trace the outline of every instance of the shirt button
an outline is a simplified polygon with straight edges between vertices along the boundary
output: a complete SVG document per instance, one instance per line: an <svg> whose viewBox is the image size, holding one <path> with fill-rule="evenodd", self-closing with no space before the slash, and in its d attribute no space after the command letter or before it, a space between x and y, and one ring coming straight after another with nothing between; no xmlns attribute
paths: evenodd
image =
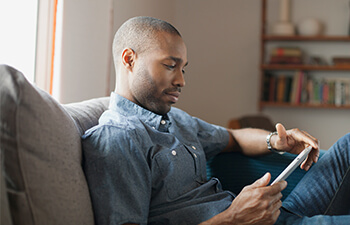
<svg viewBox="0 0 350 225"><path fill-rule="evenodd" d="M171 153L173 153L171 154L175 156L177 154L175 150L174 149Z"/></svg>
<svg viewBox="0 0 350 225"><path fill-rule="evenodd" d="M164 125L166 124L166 121L165 120L161 120L161 124Z"/></svg>
<svg viewBox="0 0 350 225"><path fill-rule="evenodd" d="M197 155L195 153L193 154L196 159L197 157Z"/></svg>
<svg viewBox="0 0 350 225"><path fill-rule="evenodd" d="M196 147L194 146L192 146L192 149L196 150Z"/></svg>
<svg viewBox="0 0 350 225"><path fill-rule="evenodd" d="M157 129L153 126L152 127L153 129Z"/></svg>

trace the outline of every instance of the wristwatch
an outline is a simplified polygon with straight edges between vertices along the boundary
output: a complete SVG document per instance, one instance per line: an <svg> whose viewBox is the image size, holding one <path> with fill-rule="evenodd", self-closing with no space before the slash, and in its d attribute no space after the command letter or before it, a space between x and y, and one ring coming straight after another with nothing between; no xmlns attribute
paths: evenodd
<svg viewBox="0 0 350 225"><path fill-rule="evenodd" d="M278 150L273 148L271 145L271 144L270 140L273 135L278 135L278 134L277 131L273 132L267 135L266 139L268 151L269 149L270 151L278 154L282 154L281 155L285 153L284 151L278 151Z"/></svg>

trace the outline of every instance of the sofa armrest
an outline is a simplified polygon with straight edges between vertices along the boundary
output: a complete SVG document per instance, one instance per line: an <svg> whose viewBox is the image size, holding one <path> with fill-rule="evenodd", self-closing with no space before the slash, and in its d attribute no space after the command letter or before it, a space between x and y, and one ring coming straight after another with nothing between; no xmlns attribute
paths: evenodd
<svg viewBox="0 0 350 225"><path fill-rule="evenodd" d="M217 177L221 182L224 190L229 190L238 195L244 186L251 184L256 180L263 176L266 172L270 172L273 180L278 176L295 157L293 154L286 153L282 155L276 154L272 154L256 157L251 157L245 156L239 153L222 153L208 160L207 165L207 174L208 178ZM305 171L298 168L287 178L288 186L282 193L284 200L296 185L305 174ZM320 150L320 158L325 152L325 150Z"/></svg>

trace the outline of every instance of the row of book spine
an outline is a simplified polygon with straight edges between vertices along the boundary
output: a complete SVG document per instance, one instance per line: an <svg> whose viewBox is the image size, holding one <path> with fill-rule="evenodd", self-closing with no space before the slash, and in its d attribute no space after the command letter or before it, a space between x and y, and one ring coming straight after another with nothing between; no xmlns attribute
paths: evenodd
<svg viewBox="0 0 350 225"><path fill-rule="evenodd" d="M269 63L272 64L302 64L303 62L302 58L303 56L301 49L294 47L278 47L271 50L269 58Z"/></svg>
<svg viewBox="0 0 350 225"><path fill-rule="evenodd" d="M298 71L292 76L288 76L281 74L270 74L265 76L263 100L271 102L283 102L295 104L301 104L305 103L312 104L329 104L339 106L346 105L350 105L350 79L341 79L313 77L302 71Z"/></svg>

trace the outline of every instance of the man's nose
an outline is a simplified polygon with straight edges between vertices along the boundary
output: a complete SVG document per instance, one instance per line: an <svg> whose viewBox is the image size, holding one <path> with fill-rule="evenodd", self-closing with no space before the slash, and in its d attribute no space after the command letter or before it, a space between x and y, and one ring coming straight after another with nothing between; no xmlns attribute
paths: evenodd
<svg viewBox="0 0 350 225"><path fill-rule="evenodd" d="M184 75L182 71L183 70L181 70L177 72L174 78L173 85L179 87L184 87L185 85L185 80Z"/></svg>

